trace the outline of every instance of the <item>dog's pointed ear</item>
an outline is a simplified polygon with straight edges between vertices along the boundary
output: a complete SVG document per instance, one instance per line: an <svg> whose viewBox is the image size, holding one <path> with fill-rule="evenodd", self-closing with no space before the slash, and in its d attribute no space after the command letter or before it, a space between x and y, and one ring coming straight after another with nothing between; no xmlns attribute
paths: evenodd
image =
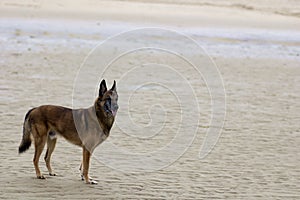
<svg viewBox="0 0 300 200"><path fill-rule="evenodd" d="M102 97L107 90L106 81L103 79L100 84L99 93L99 97Z"/></svg>
<svg viewBox="0 0 300 200"><path fill-rule="evenodd" d="M111 89L112 91L116 91L116 82L115 79L113 85Z"/></svg>

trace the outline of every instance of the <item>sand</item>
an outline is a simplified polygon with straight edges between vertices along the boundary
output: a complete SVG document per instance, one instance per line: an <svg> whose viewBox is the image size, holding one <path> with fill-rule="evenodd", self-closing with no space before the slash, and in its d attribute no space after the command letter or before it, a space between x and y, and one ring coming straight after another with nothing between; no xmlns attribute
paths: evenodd
<svg viewBox="0 0 300 200"><path fill-rule="evenodd" d="M150 3L143 1L67 1L4 1L0 1L0 49L1 79L0 94L1 130L0 199L52 199L56 198L75 199L217 199L299 199L300 153L299 149L300 139L299 115L300 107L300 34L299 3L295 1L250 1L173 1L163 0ZM42 153L40 167L47 180L36 180L32 162L34 147L19 156L17 151L22 135L23 118L30 108L44 104L55 104L70 107L86 107L92 104L97 92L98 83L104 76L110 86L115 78L118 83L120 109L109 139L95 151L90 170L90 175L99 181L98 185L86 185L81 181L78 170L81 160L81 149L59 138L52 160L57 177L48 177ZM208 130L215 128L221 131L217 143L208 155L200 160L199 154ZM162 49L137 49L118 57L105 71L104 66L117 54L137 47L162 47ZM215 81L206 77L206 69L218 70L221 76L215 76ZM214 127L211 123L213 102L218 106L214 115L221 121ZM199 60L201 74L183 58L192 61ZM188 37L196 41L203 49L195 47ZM211 97L215 84L217 89L212 102ZM111 39L114 35L127 31L132 31ZM222 110L222 101L226 107L225 116ZM163 151L169 145L171 149Z"/></svg>

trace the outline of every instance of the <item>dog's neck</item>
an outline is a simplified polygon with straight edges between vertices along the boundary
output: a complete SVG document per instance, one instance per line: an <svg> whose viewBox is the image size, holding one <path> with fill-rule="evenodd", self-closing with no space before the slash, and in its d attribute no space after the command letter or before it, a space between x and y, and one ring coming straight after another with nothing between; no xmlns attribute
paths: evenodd
<svg viewBox="0 0 300 200"><path fill-rule="evenodd" d="M93 107L94 111L96 114L98 122L104 133L108 138L109 134L109 133L114 122L114 117L112 116L107 117L104 112L99 106L98 108L96 102Z"/></svg>

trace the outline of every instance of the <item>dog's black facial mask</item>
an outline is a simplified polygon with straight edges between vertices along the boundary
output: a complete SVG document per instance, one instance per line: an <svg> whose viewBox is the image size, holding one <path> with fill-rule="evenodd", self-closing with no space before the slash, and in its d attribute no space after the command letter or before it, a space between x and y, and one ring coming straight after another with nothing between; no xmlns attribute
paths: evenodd
<svg viewBox="0 0 300 200"><path fill-rule="evenodd" d="M110 110L111 106L111 99L109 98L105 100L104 107L105 112L108 112L106 113L110 112L111 108Z"/></svg>
<svg viewBox="0 0 300 200"><path fill-rule="evenodd" d="M116 84L115 80L114 83L111 89L107 91L106 83L103 79L100 85L98 102L99 102L102 108L106 114L111 115L114 117L115 117L118 109L118 105L117 103L118 99L118 95L116 89Z"/></svg>

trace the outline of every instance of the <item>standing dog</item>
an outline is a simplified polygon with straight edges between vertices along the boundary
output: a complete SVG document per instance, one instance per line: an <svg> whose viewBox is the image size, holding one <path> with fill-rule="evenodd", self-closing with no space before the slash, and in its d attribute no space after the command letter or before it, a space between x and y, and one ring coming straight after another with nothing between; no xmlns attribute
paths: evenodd
<svg viewBox="0 0 300 200"><path fill-rule="evenodd" d="M47 143L47 151L44 158L50 176L56 176L52 171L50 163L51 155L55 147L57 139L55 135L60 135L70 142L83 148L83 159L79 170L83 169L81 174L86 183L94 184L98 183L89 178L88 174L90 157L94 149L108 137L118 109L118 97L115 80L111 89L107 90L105 79L101 81L99 92L99 95L94 104L94 105L86 109L71 109L59 106L50 105L46 105L31 109L26 114L23 126L23 137L19 149L19 154L25 151L30 147L32 139L34 140L35 150L33 162L36 172L37 178L42 179L46 179L40 172L38 164L40 156L44 148L46 141Z"/></svg>

